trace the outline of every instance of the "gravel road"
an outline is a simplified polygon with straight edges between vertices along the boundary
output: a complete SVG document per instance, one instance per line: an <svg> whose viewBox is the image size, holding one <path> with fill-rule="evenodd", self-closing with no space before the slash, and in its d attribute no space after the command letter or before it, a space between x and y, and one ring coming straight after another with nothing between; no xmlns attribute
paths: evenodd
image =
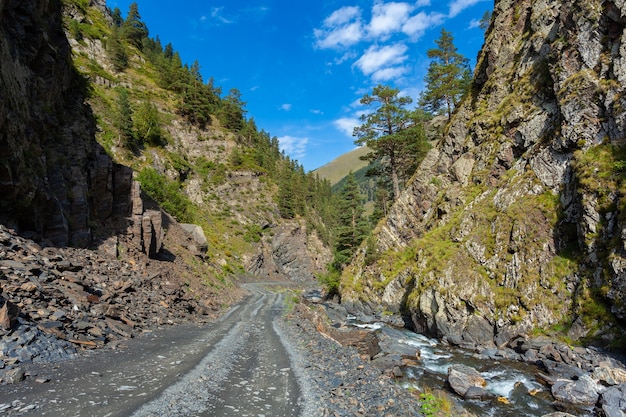
<svg viewBox="0 0 626 417"><path fill-rule="evenodd" d="M114 350L97 351L74 360L41 366L30 370L34 375L21 384L0 387L0 413L11 415L66 416L275 416L300 416L313 415L310 397L300 386L292 369L290 357L277 332L276 322L284 308L284 294L270 291L260 284L244 284L252 294L218 321L203 327L184 325L152 331L140 337L128 341Z"/></svg>

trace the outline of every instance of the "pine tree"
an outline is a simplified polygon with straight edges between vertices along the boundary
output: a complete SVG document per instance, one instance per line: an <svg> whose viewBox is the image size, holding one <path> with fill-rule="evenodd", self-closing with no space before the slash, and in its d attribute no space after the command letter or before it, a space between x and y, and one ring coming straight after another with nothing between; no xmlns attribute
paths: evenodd
<svg viewBox="0 0 626 417"><path fill-rule="evenodd" d="M106 46L107 53L112 63L113 67L116 72L120 72L125 70L128 66L128 56L119 36L119 30L114 28L112 31L111 36L108 38Z"/></svg>
<svg viewBox="0 0 626 417"><path fill-rule="evenodd" d="M365 105L377 105L376 111L361 116L362 125L354 129L355 145L365 145L373 151L363 157L372 164L376 163L380 166L379 175L389 175L395 199L400 195L400 183L407 179L423 156L422 150L425 146L425 136L421 114L406 108L413 100L409 97L398 97L399 90L386 86L379 85L373 89L372 95L367 94L359 101Z"/></svg>
<svg viewBox="0 0 626 417"><path fill-rule="evenodd" d="M454 109L469 89L471 77L467 58L457 52L451 32L442 29L440 38L435 41L438 48L427 50L428 58L434 59L429 66L425 79L426 83L426 90L421 94L420 103L425 109L434 112L439 112L442 108L450 120Z"/></svg>
<svg viewBox="0 0 626 417"><path fill-rule="evenodd" d="M280 176L278 180L279 189L278 194L278 205L281 216L286 219L294 218L296 214L295 204L295 198L292 185L293 173L290 166L290 161L287 156L283 167L280 171Z"/></svg>
<svg viewBox="0 0 626 417"><path fill-rule="evenodd" d="M182 69L186 76L180 78L180 84L185 85L182 102L179 107L179 113L185 117L191 123L203 128L211 122L211 114L214 113L217 106L218 98L211 89L211 87L203 83L201 72L201 68L197 60L196 60L190 69Z"/></svg>
<svg viewBox="0 0 626 417"><path fill-rule="evenodd" d="M115 115L114 124L118 130L121 144L131 150L136 145L135 140L132 117L133 113L130 103L128 92L126 89L122 88L118 90L117 107Z"/></svg>
<svg viewBox="0 0 626 417"><path fill-rule="evenodd" d="M133 45L139 49L142 49L144 38L148 37L148 29L145 23L141 21L141 16L140 16L137 3L133 2L129 7L129 12L121 27L124 38Z"/></svg>
<svg viewBox="0 0 626 417"><path fill-rule="evenodd" d="M121 27L123 23L124 19L122 17L121 11L119 7L115 7L111 13L112 22L114 27L117 28Z"/></svg>
<svg viewBox="0 0 626 417"><path fill-rule="evenodd" d="M241 100L241 94L239 90L235 88L229 90L229 94L222 100L221 106L220 119L224 127L237 132L243 128L244 116L246 112L244 109L246 103Z"/></svg>
<svg viewBox="0 0 626 417"><path fill-rule="evenodd" d="M366 235L367 231L367 223L364 217L364 212L363 197L360 192L359 187L353 174L351 171L346 179L345 185L339 196L338 207L338 224L336 228L336 238L334 266L338 271L349 261Z"/></svg>
<svg viewBox="0 0 626 417"><path fill-rule="evenodd" d="M133 125L137 140L142 144L147 144L159 146L164 143L163 133L160 122L158 110L151 102L145 101L139 107L135 113L133 119Z"/></svg>

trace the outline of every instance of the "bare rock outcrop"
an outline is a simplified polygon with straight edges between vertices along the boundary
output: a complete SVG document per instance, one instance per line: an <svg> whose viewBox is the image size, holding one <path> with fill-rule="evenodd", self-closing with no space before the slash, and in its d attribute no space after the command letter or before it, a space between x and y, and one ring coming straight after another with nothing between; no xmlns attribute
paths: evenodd
<svg viewBox="0 0 626 417"><path fill-rule="evenodd" d="M457 110L438 145L428 153L413 179L376 231L376 246L362 246L342 278L341 294L346 302L407 313L416 329L461 345L484 344L483 336L488 335L498 346L533 329L562 324L570 328L570 338L594 337L607 343L621 335L620 324L626 316L626 222L623 217L623 152L626 117L624 94L626 87L626 10L623 2L601 1L496 0L493 16L475 71L471 93Z"/></svg>
<svg viewBox="0 0 626 417"><path fill-rule="evenodd" d="M309 234L303 221L295 220L291 222L284 222L273 228L271 236L263 238L256 253L246 261L246 269L253 275L267 279L290 279L298 281L315 280L315 274L323 271L331 258L330 250L324 245L314 232Z"/></svg>
<svg viewBox="0 0 626 417"><path fill-rule="evenodd" d="M153 257L160 249L163 231L160 209L152 207L145 211L146 202L130 168L115 163L95 140L95 120L89 106L85 104L86 88L84 79L76 71L71 60L71 51L62 26L61 2L41 0L6 0L0 6L0 89L3 93L0 97L0 192L3 197L0 201L0 223L58 246L86 247L117 234L127 236L133 231L133 238L124 240ZM104 231L102 236L94 232L94 224ZM105 7L102 0L94 4L101 9Z"/></svg>

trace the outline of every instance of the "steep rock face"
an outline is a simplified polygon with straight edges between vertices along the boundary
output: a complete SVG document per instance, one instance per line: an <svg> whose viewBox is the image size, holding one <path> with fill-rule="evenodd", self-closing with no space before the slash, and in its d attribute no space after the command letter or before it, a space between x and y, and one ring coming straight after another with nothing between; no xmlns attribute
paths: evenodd
<svg viewBox="0 0 626 417"><path fill-rule="evenodd" d="M142 198L129 168L114 163L95 140L95 123L89 107L84 104L87 84L75 71L71 59L71 51L62 26L61 2L48 0L7 0L0 3L0 117L0 207L0 222L23 232L30 232L57 245L86 247L94 240L92 226L117 217L130 219L139 229L131 238L135 246L154 256L160 233L160 212L144 215Z"/></svg>
<svg viewBox="0 0 626 417"><path fill-rule="evenodd" d="M593 336L613 339L618 321L626 319L626 266L622 148L626 123L624 90L626 86L626 6L624 1L499 0L479 58L471 93L458 110L439 145L428 153L411 183L376 232L376 245L363 246L342 278L343 302L406 312L416 329L465 345L504 343L514 336L535 329L565 324L572 338Z"/></svg>
<svg viewBox="0 0 626 417"><path fill-rule="evenodd" d="M266 279L290 279L298 281L315 280L315 274L323 271L332 258L330 251L321 241L315 233L309 234L303 221L295 220L289 222L284 222L272 229L272 236L263 238L259 246L257 253L246 260L246 269L253 275Z"/></svg>

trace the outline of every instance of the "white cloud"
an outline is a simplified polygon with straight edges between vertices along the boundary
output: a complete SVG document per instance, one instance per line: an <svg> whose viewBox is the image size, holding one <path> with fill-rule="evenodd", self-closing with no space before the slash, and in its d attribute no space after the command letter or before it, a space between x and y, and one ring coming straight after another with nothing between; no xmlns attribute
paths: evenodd
<svg viewBox="0 0 626 417"><path fill-rule="evenodd" d="M376 82L387 81L399 78L407 72L410 71L408 67L402 66L404 67L396 67L384 68L376 71L371 75L372 80Z"/></svg>
<svg viewBox="0 0 626 417"><path fill-rule="evenodd" d="M450 3L449 12L449 17L454 17L456 16L466 9L480 2L486 0L455 0Z"/></svg>
<svg viewBox="0 0 626 417"><path fill-rule="evenodd" d="M416 3L416 7L423 7L430 6L431 2L430 0L418 0Z"/></svg>
<svg viewBox="0 0 626 417"><path fill-rule="evenodd" d="M316 41L316 46L323 49L330 48L338 48L350 46L359 42L364 36L361 19L361 8L353 6L351 7L344 7L333 12L329 17L324 20L322 27L314 30L314 34Z"/></svg>
<svg viewBox="0 0 626 417"><path fill-rule="evenodd" d="M353 135L354 128L361 125L360 119L355 118L346 117L335 120L333 123L337 129L346 135L352 137Z"/></svg>
<svg viewBox="0 0 626 417"><path fill-rule="evenodd" d="M280 107L281 110L286 111L290 111L292 108L292 104L286 103L287 104L282 104Z"/></svg>
<svg viewBox="0 0 626 417"><path fill-rule="evenodd" d="M357 55L356 53L352 51L348 51L339 58L335 59L334 62L335 65L339 65L346 61L354 59Z"/></svg>
<svg viewBox="0 0 626 417"><path fill-rule="evenodd" d="M233 23L233 21L223 16L223 11L224 7L213 7L211 10L211 17L216 20L224 24L229 24Z"/></svg>
<svg viewBox="0 0 626 417"><path fill-rule="evenodd" d="M402 31L409 36L415 41L419 38L429 29L440 25L445 20L445 15L438 13L432 13L428 14L423 12L420 12L406 21L402 27Z"/></svg>
<svg viewBox="0 0 626 417"><path fill-rule="evenodd" d="M280 150L283 151L293 159L303 159L306 155L306 148L309 140L308 138L304 138L289 136L283 136L278 138Z"/></svg>
<svg viewBox="0 0 626 417"><path fill-rule="evenodd" d="M324 112L318 109L312 109L309 111L313 114L319 115L323 115L324 113Z"/></svg>
<svg viewBox="0 0 626 417"><path fill-rule="evenodd" d="M391 33L396 32L401 28L403 24L408 18L409 14L413 7L407 3L392 2L390 3L382 3L378 2L373 6L372 13L372 18L368 28L370 36L375 37L387 35Z"/></svg>
<svg viewBox="0 0 626 417"><path fill-rule="evenodd" d="M481 22L479 19L473 19L469 22L468 29L473 29L480 28Z"/></svg>
<svg viewBox="0 0 626 417"><path fill-rule="evenodd" d="M371 75L382 69L401 64L409 58L405 54L408 48L405 44L393 44L380 47L375 45L370 46L368 50L353 64L357 67L366 75Z"/></svg>
<svg viewBox="0 0 626 417"><path fill-rule="evenodd" d="M361 13L361 9L357 6L346 6L339 9L332 13L329 17L324 20L324 27L332 27L344 24L360 18Z"/></svg>

